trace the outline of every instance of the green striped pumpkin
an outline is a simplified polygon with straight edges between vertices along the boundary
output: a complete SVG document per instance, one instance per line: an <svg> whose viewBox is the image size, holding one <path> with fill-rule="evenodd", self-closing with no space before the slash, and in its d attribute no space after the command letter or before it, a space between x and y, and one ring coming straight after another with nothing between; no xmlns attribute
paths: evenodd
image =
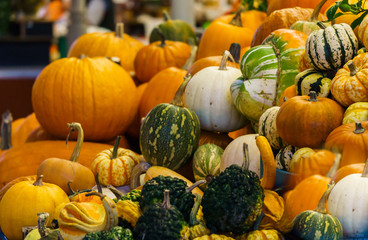
<svg viewBox="0 0 368 240"><path fill-rule="evenodd" d="M237 109L252 122L258 123L260 117L266 109L276 105L280 96L285 89L293 84L295 77L299 72L298 68L300 59L305 47L307 35L298 31L290 29L279 29L270 34L261 45L253 47L247 51L243 56L240 63L240 67L243 76L234 81L231 86L231 95Z"/></svg>
<svg viewBox="0 0 368 240"><path fill-rule="evenodd" d="M288 171L289 171L289 167L292 157L297 150L298 148L294 146L290 145L287 145L279 150L275 157L276 164L276 168L281 170Z"/></svg>
<svg viewBox="0 0 368 240"><path fill-rule="evenodd" d="M299 73L295 78L295 85L297 93L298 96L305 95L309 95L310 91L315 91L318 97L327 97L330 93L331 79L329 78L323 73L311 68L312 69L307 69L302 72Z"/></svg>
<svg viewBox="0 0 368 240"><path fill-rule="evenodd" d="M286 146L286 143L282 140L277 131L276 124L276 118L278 111L280 107L278 106L274 106L272 107L267 109L261 116L259 120L258 130L258 134L262 136L265 136L274 150L278 150L280 149L284 146Z"/></svg>
<svg viewBox="0 0 368 240"><path fill-rule="evenodd" d="M193 156L193 161L192 165L194 177L196 181L202 180L216 176L220 173L220 164L222 156L224 150L220 147L214 144L208 143L210 144L205 144L198 147ZM207 184L203 184L199 187L204 190L207 188Z"/></svg>
<svg viewBox="0 0 368 240"><path fill-rule="evenodd" d="M172 102L170 103L164 103L157 105L148 113L143 122L140 131L140 136L139 140L140 148L143 156L147 162L154 166L162 166L173 170L177 170L189 160L198 146L200 134L200 125L199 120L195 112L183 106L182 98L184 90L190 78L186 78L185 80L179 88Z"/></svg>
<svg viewBox="0 0 368 240"><path fill-rule="evenodd" d="M321 24L322 29L312 32L308 37L305 50L307 59L312 65L315 69L321 71L338 69L342 67L345 63L353 58L357 54L358 46L358 40L354 33L352 29L347 23L341 23L326 27Z"/></svg>
<svg viewBox="0 0 368 240"><path fill-rule="evenodd" d="M327 213L326 204L328 196L332 189L335 183L331 183L328 188L321 198L316 209L314 210L308 210L304 211L297 215L293 221L293 228L291 232L293 235L301 239L308 240L336 240L343 239L343 231L342 226L338 218L334 216Z"/></svg>

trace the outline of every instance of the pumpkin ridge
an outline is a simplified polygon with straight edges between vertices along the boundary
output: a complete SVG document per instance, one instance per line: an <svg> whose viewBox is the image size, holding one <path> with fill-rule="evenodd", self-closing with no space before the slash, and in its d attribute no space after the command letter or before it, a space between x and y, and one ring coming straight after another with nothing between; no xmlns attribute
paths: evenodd
<svg viewBox="0 0 368 240"><path fill-rule="evenodd" d="M343 63L345 58L346 58L346 52L344 47L345 47L342 41L341 40L342 36L341 36L339 31L338 31L337 27L332 29L336 30L335 31L336 36L339 36L337 37L339 44L339 46L341 50L340 62ZM345 30L344 28L343 34L346 34L348 37L351 44L353 45L353 43L350 38L350 37ZM335 62L335 60L334 62L332 58L331 61L332 63ZM338 66L334 66L335 68Z"/></svg>

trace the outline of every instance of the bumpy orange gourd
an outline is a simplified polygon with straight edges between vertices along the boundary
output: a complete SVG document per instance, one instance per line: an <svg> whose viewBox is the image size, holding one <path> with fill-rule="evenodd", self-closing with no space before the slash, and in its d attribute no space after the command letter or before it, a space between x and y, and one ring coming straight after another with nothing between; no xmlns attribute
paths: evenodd
<svg viewBox="0 0 368 240"><path fill-rule="evenodd" d="M111 57L118 57L120 61L120 65L129 72L134 72L134 60L138 51L145 46L143 43L136 39L125 33L124 32L124 27L123 23L117 23L115 32L97 32L84 34L77 38L69 48L68 57L79 57L82 53L90 57L100 56Z"/></svg>
<svg viewBox="0 0 368 240"><path fill-rule="evenodd" d="M39 176L36 181L28 180L19 182L12 186L5 194L0 203L0 223L2 231L8 239L23 239L22 227L29 226L37 226L37 219L38 221L37 213L44 212L48 212L50 216L50 219L54 219L53 211L57 205L70 202L66 193L61 188L54 184L42 182L42 176Z"/></svg>
<svg viewBox="0 0 368 240"><path fill-rule="evenodd" d="M54 61L44 68L34 83L32 91L32 105L37 118L43 128L52 135L64 139L68 132L64 125L69 122L78 122L82 124L86 140L105 141L113 139L118 135L124 133L133 120L138 109L138 104L136 100L137 89L135 83L128 73L120 66L104 57L96 57L92 58L86 57L80 59L74 58L64 58Z"/></svg>
<svg viewBox="0 0 368 240"><path fill-rule="evenodd" d="M288 143L296 147L304 147L317 148L321 147L330 132L342 124L344 109L336 102L330 98L317 97L315 92L311 91L310 97L306 95L304 96L296 96L289 99L281 105L276 118L276 124L278 132L281 138Z"/></svg>
<svg viewBox="0 0 368 240"><path fill-rule="evenodd" d="M91 168L94 175L98 175L98 179L101 184L107 186L107 185L120 186L124 185L129 184L132 168L139 163L138 154L128 149L123 148L119 148L120 136L118 136L114 148L107 149L97 154L92 163Z"/></svg>
<svg viewBox="0 0 368 240"><path fill-rule="evenodd" d="M44 175L44 181L55 184L61 187L66 193L71 194L69 185L67 184L71 181L70 185L75 189L91 189L95 184L95 179L93 174L90 168L78 163L78 159L81 149L83 141L83 130L80 124L75 122L67 125L70 127L70 132L77 130L78 132L78 136L77 143L69 160L54 157L45 159L39 166L37 170L37 175Z"/></svg>
<svg viewBox="0 0 368 240"><path fill-rule="evenodd" d="M137 79L141 82L148 82L155 74L164 69L168 67L173 67L182 68L185 64L191 54L191 46L183 42L177 41L166 40L162 34L162 40L154 42L146 46L139 50L136 56L134 63L135 71Z"/></svg>

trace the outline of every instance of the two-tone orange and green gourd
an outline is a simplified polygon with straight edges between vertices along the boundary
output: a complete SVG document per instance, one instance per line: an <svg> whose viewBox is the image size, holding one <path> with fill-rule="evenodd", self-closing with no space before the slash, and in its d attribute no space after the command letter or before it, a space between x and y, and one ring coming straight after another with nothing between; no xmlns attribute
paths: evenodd
<svg viewBox="0 0 368 240"><path fill-rule="evenodd" d="M141 127L139 145L140 143L140 149L147 162L154 166L163 166L173 170L177 170L187 162L197 148L199 142L200 128L200 122L195 112L188 108L184 107L182 99L183 93L186 86L190 79L190 77L186 77L184 81L178 90L171 104L163 103L156 106L148 113L143 122Z"/></svg>

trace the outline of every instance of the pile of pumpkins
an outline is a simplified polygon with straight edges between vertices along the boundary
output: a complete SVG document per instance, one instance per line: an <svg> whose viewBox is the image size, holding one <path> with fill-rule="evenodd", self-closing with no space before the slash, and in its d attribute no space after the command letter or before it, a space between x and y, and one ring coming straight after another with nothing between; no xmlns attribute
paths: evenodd
<svg viewBox="0 0 368 240"><path fill-rule="evenodd" d="M349 25L361 15L342 15L332 23L326 21L326 11L336 3L330 0L314 1L302 1L262 0L268 4L267 12L244 9L239 1L234 2L234 12L219 17L210 24L199 39L191 26L164 13L165 22L154 28L146 45L124 33L124 24L117 24L115 32L84 34L75 41L69 50L68 57L53 61L43 69L35 81L32 91L33 114L13 121L10 112L3 113L1 128L0 171L0 228L8 239L23 239L22 228L37 226L38 213L47 212L49 219L57 219L61 235L65 239L81 239L89 232L108 230L119 224L117 217L138 218L136 205L119 204L113 201L114 188L132 193L151 179L160 175L176 177L185 181L188 186L201 179L208 182L192 190L202 196L211 180L233 164L242 166L246 159L248 170L256 173L265 192L262 218L258 220L252 235L266 236L269 229L274 230L276 240L288 235L305 239L368 238L367 193L364 187L367 183L368 135L368 91L366 63L368 56L363 47L368 48L367 16L355 30ZM94 214L93 226L78 220L86 208ZM206 234L201 239L215 239L219 236ZM97 183L103 187L99 192L93 190ZM242 235L239 239L252 239L250 235ZM84 193L96 192L85 197Z"/></svg>

